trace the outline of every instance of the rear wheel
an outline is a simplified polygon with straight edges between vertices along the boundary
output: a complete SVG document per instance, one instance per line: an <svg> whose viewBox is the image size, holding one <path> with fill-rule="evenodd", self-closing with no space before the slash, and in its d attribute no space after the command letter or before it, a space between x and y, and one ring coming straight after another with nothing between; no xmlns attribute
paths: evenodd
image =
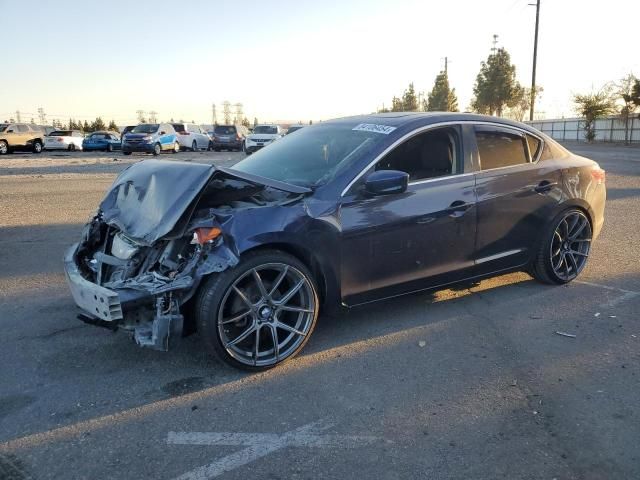
<svg viewBox="0 0 640 480"><path fill-rule="evenodd" d="M72 152L75 151L75 144L71 143L68 147L68 151Z"/></svg>
<svg viewBox="0 0 640 480"><path fill-rule="evenodd" d="M33 152L38 154L42 152L43 148L42 142L39 140L35 140L33 144Z"/></svg>
<svg viewBox="0 0 640 480"><path fill-rule="evenodd" d="M161 145L158 143L157 142L154 146L153 151L153 155L156 156L160 155L161 151Z"/></svg>
<svg viewBox="0 0 640 480"><path fill-rule="evenodd" d="M209 151L213 150L213 142L210 141L208 144L207 149L207 151Z"/></svg>
<svg viewBox="0 0 640 480"><path fill-rule="evenodd" d="M197 142L194 140L192 144L192 148L191 146L192 151L198 151Z"/></svg>
<svg viewBox="0 0 640 480"><path fill-rule="evenodd" d="M4 155L8 153L9 151L8 143L5 141L0 141L0 155Z"/></svg>
<svg viewBox="0 0 640 480"><path fill-rule="evenodd" d="M295 356L305 345L314 329L318 315L319 301L314 280L306 266L295 257L280 251L261 251L247 254L237 266L221 273L210 276L200 289L196 302L196 319L199 331L210 348L219 359L233 366L254 371L271 368Z"/></svg>
<svg viewBox="0 0 640 480"><path fill-rule="evenodd" d="M107 150L107 152L111 152L113 151L113 147L112 144L107 144L106 152Z"/></svg>
<svg viewBox="0 0 640 480"><path fill-rule="evenodd" d="M549 224L531 268L531 274L538 280L544 283L555 284L563 284L574 280L586 266L591 244L592 236L591 224L584 212L578 209L570 209L561 213Z"/></svg>
<svg viewBox="0 0 640 480"><path fill-rule="evenodd" d="M175 154L180 152L180 144L176 141L174 144L172 151L172 153L174 153Z"/></svg>

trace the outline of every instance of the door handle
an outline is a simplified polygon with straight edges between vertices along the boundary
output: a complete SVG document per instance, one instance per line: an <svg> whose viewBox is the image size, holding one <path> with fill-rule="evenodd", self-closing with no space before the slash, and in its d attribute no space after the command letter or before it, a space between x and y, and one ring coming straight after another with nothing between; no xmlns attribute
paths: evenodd
<svg viewBox="0 0 640 480"><path fill-rule="evenodd" d="M448 208L449 216L453 218L458 218L465 214L466 212L472 205L463 201L457 200L452 203Z"/></svg>
<svg viewBox="0 0 640 480"><path fill-rule="evenodd" d="M536 193L540 193L542 194L550 192L553 188L553 187L557 185L557 182L550 182L546 180L542 180L535 188L534 186L534 190Z"/></svg>

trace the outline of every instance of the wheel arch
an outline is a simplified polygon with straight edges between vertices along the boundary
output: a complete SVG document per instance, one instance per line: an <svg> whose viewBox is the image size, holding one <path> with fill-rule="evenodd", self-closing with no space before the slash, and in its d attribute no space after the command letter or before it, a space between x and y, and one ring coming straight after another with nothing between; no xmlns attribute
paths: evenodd
<svg viewBox="0 0 640 480"><path fill-rule="evenodd" d="M323 266L317 257L312 251L300 245L284 242L272 242L259 245L246 250L242 252L241 256L247 253L264 250L278 250L296 257L300 261L310 270L318 287L318 294L320 298L320 303L324 309L333 303L339 298L337 285L334 279L332 282L333 273Z"/></svg>

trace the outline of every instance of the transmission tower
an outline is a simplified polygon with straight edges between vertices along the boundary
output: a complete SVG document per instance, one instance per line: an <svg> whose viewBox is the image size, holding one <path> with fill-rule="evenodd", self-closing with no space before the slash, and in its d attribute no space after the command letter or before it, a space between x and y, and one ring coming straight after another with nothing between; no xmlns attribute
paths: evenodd
<svg viewBox="0 0 640 480"><path fill-rule="evenodd" d="M212 124L214 127L217 123L216 106L215 102L213 105L212 103Z"/></svg>
<svg viewBox="0 0 640 480"><path fill-rule="evenodd" d="M43 108L41 107L40 106L37 110L40 123L40 125L45 125L46 123L46 115Z"/></svg>
<svg viewBox="0 0 640 480"><path fill-rule="evenodd" d="M239 125L242 121L243 117L243 104L241 103L236 103L235 105L234 103L235 111L235 123Z"/></svg>
<svg viewBox="0 0 640 480"><path fill-rule="evenodd" d="M224 101L223 104L223 113L225 124L230 124L231 122L231 111L230 109L231 105L229 101Z"/></svg>
<svg viewBox="0 0 640 480"><path fill-rule="evenodd" d="M22 122L21 121L21 115L19 110L18 110L14 113L16 113L16 118L18 123Z"/></svg>
<svg viewBox="0 0 640 480"><path fill-rule="evenodd" d="M495 54L497 50L498 37L500 37L496 34L494 34L492 43L493 45L491 49L492 53Z"/></svg>
<svg viewBox="0 0 640 480"><path fill-rule="evenodd" d="M144 116L145 112L142 110L137 110L136 112L138 121L141 123L144 121Z"/></svg>
<svg viewBox="0 0 640 480"><path fill-rule="evenodd" d="M149 122L152 123L157 123L157 117L156 117L158 112L152 110L152 111L149 112Z"/></svg>

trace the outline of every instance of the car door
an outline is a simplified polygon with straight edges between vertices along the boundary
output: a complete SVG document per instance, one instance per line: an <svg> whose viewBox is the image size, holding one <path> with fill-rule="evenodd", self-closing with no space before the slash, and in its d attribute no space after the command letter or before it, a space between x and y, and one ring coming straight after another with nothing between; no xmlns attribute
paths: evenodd
<svg viewBox="0 0 640 480"><path fill-rule="evenodd" d="M165 124L160 124L160 141L162 149L166 150L171 148L176 140L176 135L175 131L171 125Z"/></svg>
<svg viewBox="0 0 640 480"><path fill-rule="evenodd" d="M366 193L361 182L357 182L343 197L340 212L342 233L341 246L342 269L341 276L343 302L351 305L461 279L473 266L476 221L474 173L465 170L462 130L457 126L421 131L401 143L381 159L371 170L400 170L409 173L409 184L406 192L387 195L371 196Z"/></svg>
<svg viewBox="0 0 640 480"><path fill-rule="evenodd" d="M536 246L540 233L552 216L562 194L560 189L561 171L551 162L537 161L543 145L542 139L519 129L504 126L476 125L474 129L474 138L476 145L480 171L476 174L476 190L478 214L478 226L476 246L476 263L481 267L491 271L522 265L530 259L532 249Z"/></svg>

